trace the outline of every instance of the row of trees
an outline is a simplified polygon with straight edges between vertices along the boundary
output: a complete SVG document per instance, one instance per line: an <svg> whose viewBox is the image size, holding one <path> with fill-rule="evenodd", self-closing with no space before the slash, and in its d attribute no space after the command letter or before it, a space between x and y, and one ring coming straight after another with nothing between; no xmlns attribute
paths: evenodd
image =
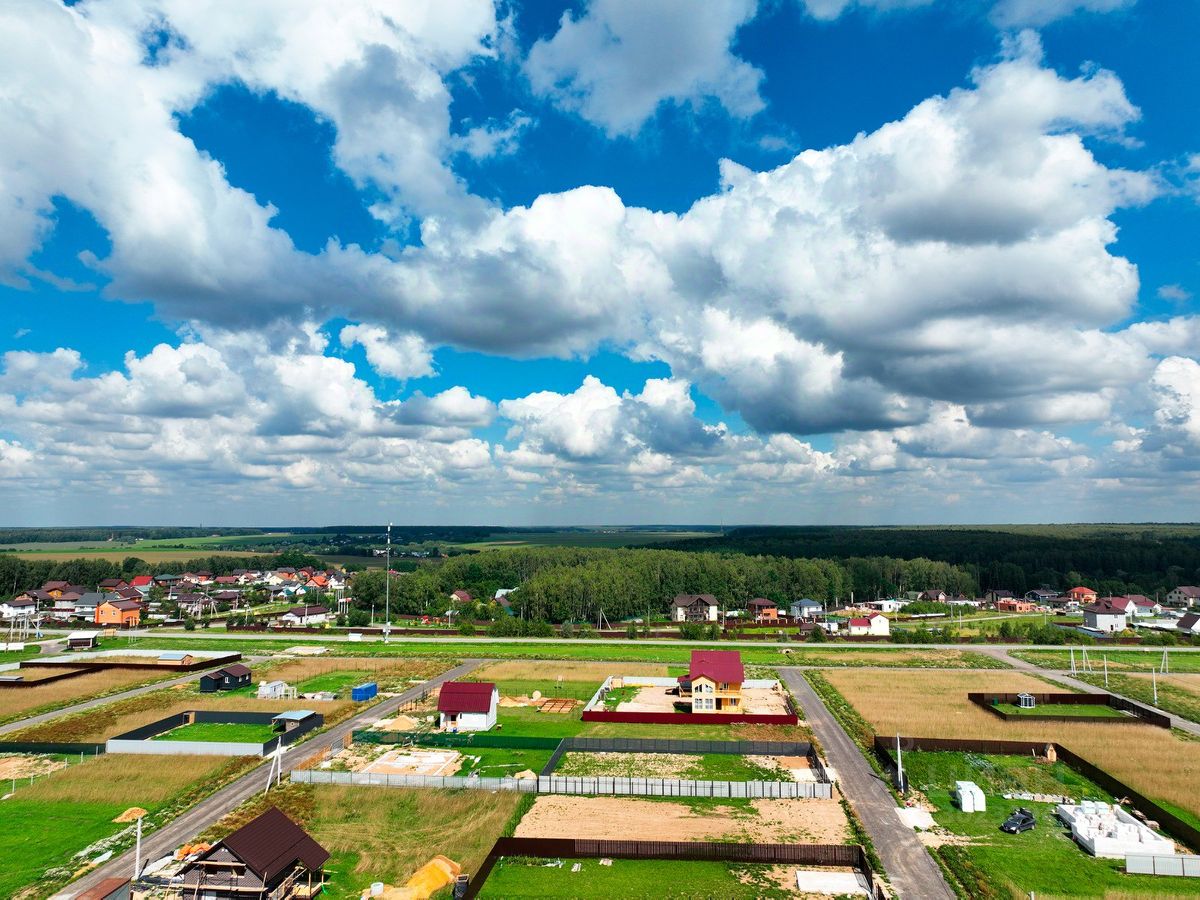
<svg viewBox="0 0 1200 900"><path fill-rule="evenodd" d="M856 557L927 558L945 561L967 572L982 590L1007 589L1019 594L1044 585L1061 590L1083 583L1103 594L1147 594L1167 591L1181 584L1200 584L1200 530L1193 526L1149 525L1108 526L1078 525L1065 526L970 528L738 527L721 536L674 542L667 547L688 551L733 552L807 558L814 557L851 560ZM886 594L911 587L890 576L878 585Z"/></svg>
<svg viewBox="0 0 1200 900"><path fill-rule="evenodd" d="M436 615L446 611L452 590L465 589L484 602L477 609L463 609L463 614L492 618L496 610L488 602L498 588L521 588L511 598L519 614L528 620L595 622L601 610L612 621L630 617L653 617L667 611L674 596L685 593L708 593L728 608L738 608L754 597L765 597L781 604L804 597L827 601L874 598L891 579L917 590L936 587L951 592L975 593L976 585L967 571L928 559L853 559L845 561L638 549L547 547L501 550L457 558L391 578L391 612ZM361 610L384 610L385 577L381 569L358 573L354 586L355 606Z"/></svg>

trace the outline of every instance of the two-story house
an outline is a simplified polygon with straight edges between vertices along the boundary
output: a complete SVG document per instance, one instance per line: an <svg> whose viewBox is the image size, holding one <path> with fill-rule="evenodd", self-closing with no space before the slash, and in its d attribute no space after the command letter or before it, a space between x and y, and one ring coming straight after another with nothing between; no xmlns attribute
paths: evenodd
<svg viewBox="0 0 1200 900"><path fill-rule="evenodd" d="M691 652L691 660L688 673L679 677L678 682L679 698L690 702L692 713L739 713L743 711L742 696L742 685L745 680L744 668L738 651L696 650Z"/></svg>
<svg viewBox="0 0 1200 900"><path fill-rule="evenodd" d="M719 606L714 596L707 594L683 594L676 596L672 604L672 616L674 622L717 622L719 613Z"/></svg>

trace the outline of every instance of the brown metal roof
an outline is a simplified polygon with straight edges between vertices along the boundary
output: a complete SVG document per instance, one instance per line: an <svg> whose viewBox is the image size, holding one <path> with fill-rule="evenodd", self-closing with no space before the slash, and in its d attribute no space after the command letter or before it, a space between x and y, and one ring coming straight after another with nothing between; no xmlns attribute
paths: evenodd
<svg viewBox="0 0 1200 900"><path fill-rule="evenodd" d="M205 858L222 846L243 862L247 868L267 884L298 861L311 871L318 871L331 855L301 828L277 808L272 807L249 823L220 841L201 858Z"/></svg>
<svg viewBox="0 0 1200 900"><path fill-rule="evenodd" d="M251 670L245 665L235 663L221 669L214 673L216 675L226 674L235 677L243 677L250 674Z"/></svg>

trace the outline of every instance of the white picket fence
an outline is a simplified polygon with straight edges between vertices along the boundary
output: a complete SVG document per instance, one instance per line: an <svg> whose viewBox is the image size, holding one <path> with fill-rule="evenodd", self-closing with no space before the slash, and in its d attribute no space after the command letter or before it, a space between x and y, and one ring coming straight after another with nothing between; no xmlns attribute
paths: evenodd
<svg viewBox="0 0 1200 900"><path fill-rule="evenodd" d="M771 781L709 781L645 778L551 776L523 779L456 776L429 776L297 769L290 772L292 782L314 784L335 784L405 788L468 789L493 791L502 790L529 793L583 795L613 795L667 797L771 799L832 799L832 785L828 783Z"/></svg>

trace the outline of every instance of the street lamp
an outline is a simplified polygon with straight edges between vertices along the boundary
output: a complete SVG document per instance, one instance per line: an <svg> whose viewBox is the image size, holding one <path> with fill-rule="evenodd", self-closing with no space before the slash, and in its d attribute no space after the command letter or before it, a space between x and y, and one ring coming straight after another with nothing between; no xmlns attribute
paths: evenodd
<svg viewBox="0 0 1200 900"><path fill-rule="evenodd" d="M389 522L387 530L387 538L385 554L385 609L384 642L387 645L390 641L390 632L391 628L390 617L390 557L391 535L391 523Z"/></svg>

